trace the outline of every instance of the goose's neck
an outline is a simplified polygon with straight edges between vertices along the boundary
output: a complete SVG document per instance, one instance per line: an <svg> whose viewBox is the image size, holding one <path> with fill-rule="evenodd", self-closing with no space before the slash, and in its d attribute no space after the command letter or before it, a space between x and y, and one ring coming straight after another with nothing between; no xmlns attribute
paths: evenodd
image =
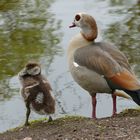
<svg viewBox="0 0 140 140"><path fill-rule="evenodd" d="M90 27L83 27L81 31L81 33L83 37L84 38L89 41L94 41L97 37L98 32L97 31L97 27L95 26L94 28Z"/></svg>
<svg viewBox="0 0 140 140"><path fill-rule="evenodd" d="M81 34L85 40L90 41L94 41L93 34L92 36L93 33L86 34L82 32L81 33Z"/></svg>
<svg viewBox="0 0 140 140"><path fill-rule="evenodd" d="M70 52L74 51L79 48L84 47L93 42L91 41L89 41L85 39L81 33L78 34L71 39L68 50L68 53L72 53Z"/></svg>
<svg viewBox="0 0 140 140"><path fill-rule="evenodd" d="M68 50L68 59L71 60L73 59L74 52L79 48L81 48L89 45L93 43L93 41L89 41L83 37L84 36L80 33L78 34L72 38L72 40L70 42Z"/></svg>

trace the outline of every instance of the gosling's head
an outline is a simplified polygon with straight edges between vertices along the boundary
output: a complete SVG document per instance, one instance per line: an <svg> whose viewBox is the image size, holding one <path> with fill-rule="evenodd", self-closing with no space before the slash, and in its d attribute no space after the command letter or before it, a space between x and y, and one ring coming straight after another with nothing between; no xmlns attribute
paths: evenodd
<svg viewBox="0 0 140 140"><path fill-rule="evenodd" d="M39 64L34 62L29 62L31 63L26 64L25 68L23 68L19 73L20 78L21 77L28 76L36 76L41 74L41 68Z"/></svg>

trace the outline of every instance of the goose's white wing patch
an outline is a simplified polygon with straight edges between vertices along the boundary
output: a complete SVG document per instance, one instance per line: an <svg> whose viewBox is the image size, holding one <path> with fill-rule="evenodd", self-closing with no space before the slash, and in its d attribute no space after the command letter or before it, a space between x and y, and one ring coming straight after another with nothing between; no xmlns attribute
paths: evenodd
<svg viewBox="0 0 140 140"><path fill-rule="evenodd" d="M76 67L80 66L75 62L73 62L74 66Z"/></svg>

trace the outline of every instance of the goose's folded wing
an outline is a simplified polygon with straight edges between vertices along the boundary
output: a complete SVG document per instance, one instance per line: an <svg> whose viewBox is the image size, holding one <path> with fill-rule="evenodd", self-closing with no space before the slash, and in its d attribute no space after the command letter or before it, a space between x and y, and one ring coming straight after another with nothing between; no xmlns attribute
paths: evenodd
<svg viewBox="0 0 140 140"><path fill-rule="evenodd" d="M86 46L88 47L83 47L76 50L74 54L74 61L79 64L79 65L84 66L92 70L97 72L98 73L107 77L111 77L118 73L119 73L123 70L119 64L110 56L108 52L102 50L102 49L98 47Z"/></svg>
<svg viewBox="0 0 140 140"><path fill-rule="evenodd" d="M80 48L75 51L74 57L74 61L79 65L87 67L87 68L92 70L100 74L101 75L105 76L106 78L110 80L118 86L123 88L132 90L139 89L140 87L140 85L137 79L133 73L122 66L106 51L97 46L98 47L88 46L86 47Z"/></svg>
<svg viewBox="0 0 140 140"><path fill-rule="evenodd" d="M132 70L129 63L127 58L126 57L117 47L110 43L102 42L101 42L99 46L101 49L109 53L113 59L115 59L119 64L121 66L125 68L129 71L132 72Z"/></svg>

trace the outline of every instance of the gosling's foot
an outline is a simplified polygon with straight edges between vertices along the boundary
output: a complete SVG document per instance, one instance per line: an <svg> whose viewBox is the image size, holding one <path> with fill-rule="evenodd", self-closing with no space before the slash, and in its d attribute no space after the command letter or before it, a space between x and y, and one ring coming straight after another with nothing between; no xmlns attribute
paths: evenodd
<svg viewBox="0 0 140 140"><path fill-rule="evenodd" d="M29 126L30 125L29 122L25 122L24 126Z"/></svg>
<svg viewBox="0 0 140 140"><path fill-rule="evenodd" d="M52 122L53 120L51 116L49 116L48 122Z"/></svg>

